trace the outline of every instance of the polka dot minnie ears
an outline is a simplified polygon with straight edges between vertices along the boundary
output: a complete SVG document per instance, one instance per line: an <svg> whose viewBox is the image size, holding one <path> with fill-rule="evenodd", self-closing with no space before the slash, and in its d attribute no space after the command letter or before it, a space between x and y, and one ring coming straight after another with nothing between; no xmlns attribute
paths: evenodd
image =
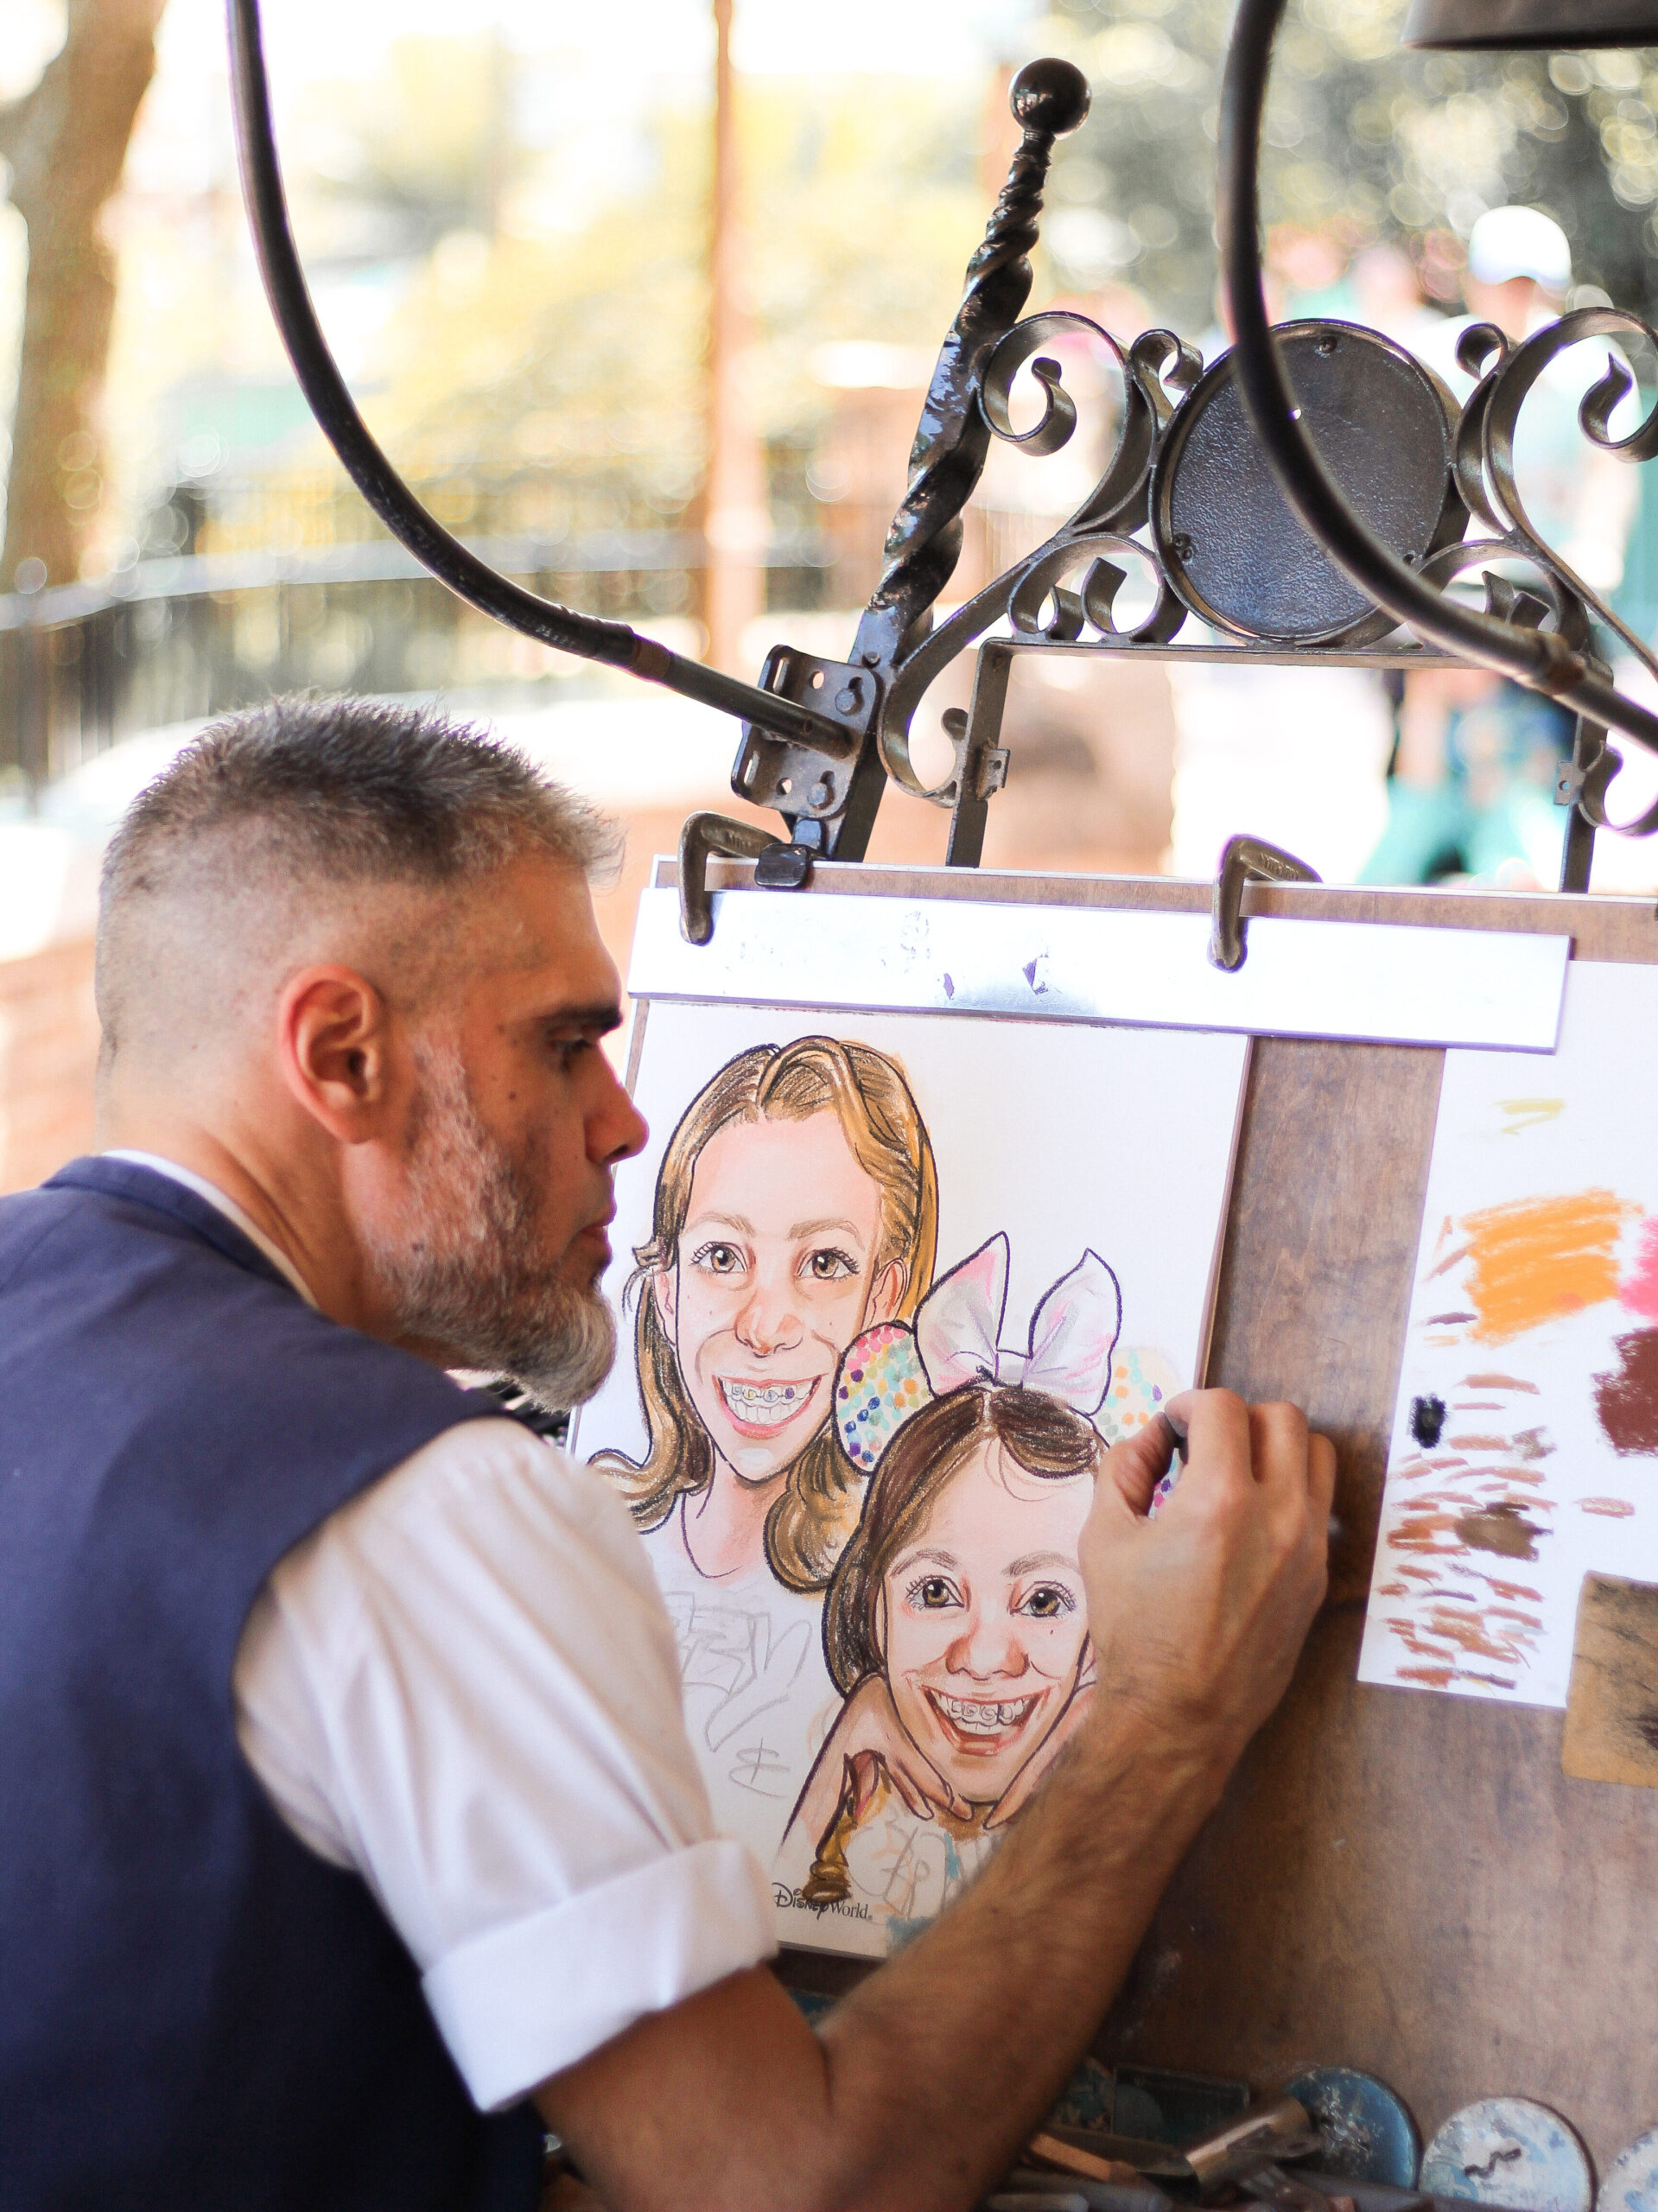
<svg viewBox="0 0 1658 2212"><path fill-rule="evenodd" d="M854 1466L868 1472L903 1423L934 1398L970 1383L984 1382L1044 1391L1096 1422L1109 1442L1134 1425L1126 1392L1117 1418L1098 1419L1113 1402L1113 1356L1121 1324L1121 1290L1112 1270L1092 1250L1043 1295L1032 1319L1026 1352L1008 1351L999 1344L1006 1309L1010 1247L1004 1233L993 1238L937 1283L917 1313L913 1328L897 1323L880 1324L859 1337L844 1354L835 1379L835 1418L842 1446ZM1165 1390L1142 1378L1142 1389L1159 1402ZM1142 1370L1143 1355L1128 1355Z"/></svg>

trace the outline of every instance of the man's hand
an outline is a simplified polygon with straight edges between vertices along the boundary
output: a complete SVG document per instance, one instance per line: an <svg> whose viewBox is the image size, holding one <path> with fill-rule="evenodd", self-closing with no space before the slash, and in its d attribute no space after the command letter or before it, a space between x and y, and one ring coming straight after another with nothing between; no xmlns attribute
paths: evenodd
<svg viewBox="0 0 1658 2212"><path fill-rule="evenodd" d="M769 1976L746 1973L644 2020L542 2088L538 2106L616 2212L965 2212L1008 2167L1088 2045L1174 1869L1216 1802L1236 1758L1282 1694L1322 1592L1335 1455L1290 1406L1248 1407L1229 1393L1188 1393L1168 1408L1188 1435L1187 1466L1154 1522L1144 1516L1176 1438L1169 1422L1109 1455L1081 1547L1095 1658L1065 1750L1010 1826L994 1860L936 1923L838 2005L812 2035Z"/></svg>
<svg viewBox="0 0 1658 2212"><path fill-rule="evenodd" d="M1250 1407L1229 1391L1185 1392L1156 1423L1110 1452L1080 1546L1098 1684L1096 1709L1131 1707L1151 1726L1189 1750L1207 1745L1226 1771L1280 1699L1326 1587L1328 1528L1335 1478L1335 1452L1327 1438L1310 1435L1303 1414L1288 1403ZM1186 1466L1153 1521L1145 1518L1153 1491L1184 1438Z"/></svg>

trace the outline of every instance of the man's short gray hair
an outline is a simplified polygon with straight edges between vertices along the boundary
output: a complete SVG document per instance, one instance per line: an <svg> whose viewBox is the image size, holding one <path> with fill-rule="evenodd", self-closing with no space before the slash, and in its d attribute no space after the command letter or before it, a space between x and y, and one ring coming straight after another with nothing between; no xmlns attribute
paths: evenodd
<svg viewBox="0 0 1658 2212"><path fill-rule="evenodd" d="M155 887L192 850L225 830L244 830L261 856L302 874L324 874L334 883L402 882L435 888L476 880L525 850L539 850L592 876L613 863L619 844L615 826L579 798L549 781L522 752L452 720L438 710L363 699L288 697L227 717L206 728L130 806L107 850L101 884L105 910Z"/></svg>
<svg viewBox="0 0 1658 2212"><path fill-rule="evenodd" d="M280 954L306 917L334 898L380 889L460 895L524 854L541 855L594 877L613 866L621 848L617 828L584 801L548 779L525 754L434 709L364 699L283 697L212 724L131 804L111 841L102 870L95 982L107 1066L139 1029L164 1042L215 951L234 944L245 966L260 947Z"/></svg>

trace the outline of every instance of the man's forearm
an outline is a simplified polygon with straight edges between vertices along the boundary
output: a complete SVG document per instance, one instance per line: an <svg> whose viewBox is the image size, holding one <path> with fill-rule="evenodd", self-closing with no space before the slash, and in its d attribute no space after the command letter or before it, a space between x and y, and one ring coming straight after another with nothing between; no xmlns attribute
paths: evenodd
<svg viewBox="0 0 1658 2212"><path fill-rule="evenodd" d="M1129 1705L1091 1718L977 1881L924 1934L836 2006L815 2037L769 1974L743 1974L638 2025L544 2088L539 2102L614 2212L963 2212L1004 2171L1077 2062L1121 1980L1165 1884L1217 1798L1230 1759L1178 1751Z"/></svg>
<svg viewBox="0 0 1658 2212"><path fill-rule="evenodd" d="M1006 2167L1077 2060L1120 1983L1167 1880L1212 1808L1242 1747L1280 1697L1324 1588L1334 1454L1290 1407L1248 1408L1224 1393L1178 1400L1169 1413L1190 1422L1188 1471L1154 1525L1145 1512L1173 1433L1119 1446L1099 1487L1083 1545L1096 1673L1090 1708L1068 1748L978 1881L920 1937L835 2009L815 2037L771 1976L750 1970L646 2018L544 2086L538 2101L616 2212L965 2212Z"/></svg>
<svg viewBox="0 0 1658 2212"><path fill-rule="evenodd" d="M1078 2062L1121 1983L1167 1881L1218 1797L1229 1762L1172 1748L1136 1712L1097 1713L974 1886L914 1942L835 2009L821 2031L827 2058L829 2116L838 2183L820 2202L924 2212L967 2204L1004 2171Z"/></svg>

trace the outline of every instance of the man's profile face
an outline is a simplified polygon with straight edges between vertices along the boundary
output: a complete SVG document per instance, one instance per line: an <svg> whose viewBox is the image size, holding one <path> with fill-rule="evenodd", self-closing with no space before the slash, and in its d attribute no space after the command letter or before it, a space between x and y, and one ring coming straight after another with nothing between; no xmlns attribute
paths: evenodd
<svg viewBox="0 0 1658 2212"><path fill-rule="evenodd" d="M614 1355L614 1324L596 1288L608 1259L613 1166L641 1147L646 1128L614 1076L600 1040L619 1020L619 979L598 934L587 885L578 869L525 855L478 886L454 921L448 957L454 964L401 1024L399 1079L408 1092L402 1135L364 1217L364 1240L400 1336L458 1364L512 1372L548 1401L569 1404L596 1389Z"/></svg>

